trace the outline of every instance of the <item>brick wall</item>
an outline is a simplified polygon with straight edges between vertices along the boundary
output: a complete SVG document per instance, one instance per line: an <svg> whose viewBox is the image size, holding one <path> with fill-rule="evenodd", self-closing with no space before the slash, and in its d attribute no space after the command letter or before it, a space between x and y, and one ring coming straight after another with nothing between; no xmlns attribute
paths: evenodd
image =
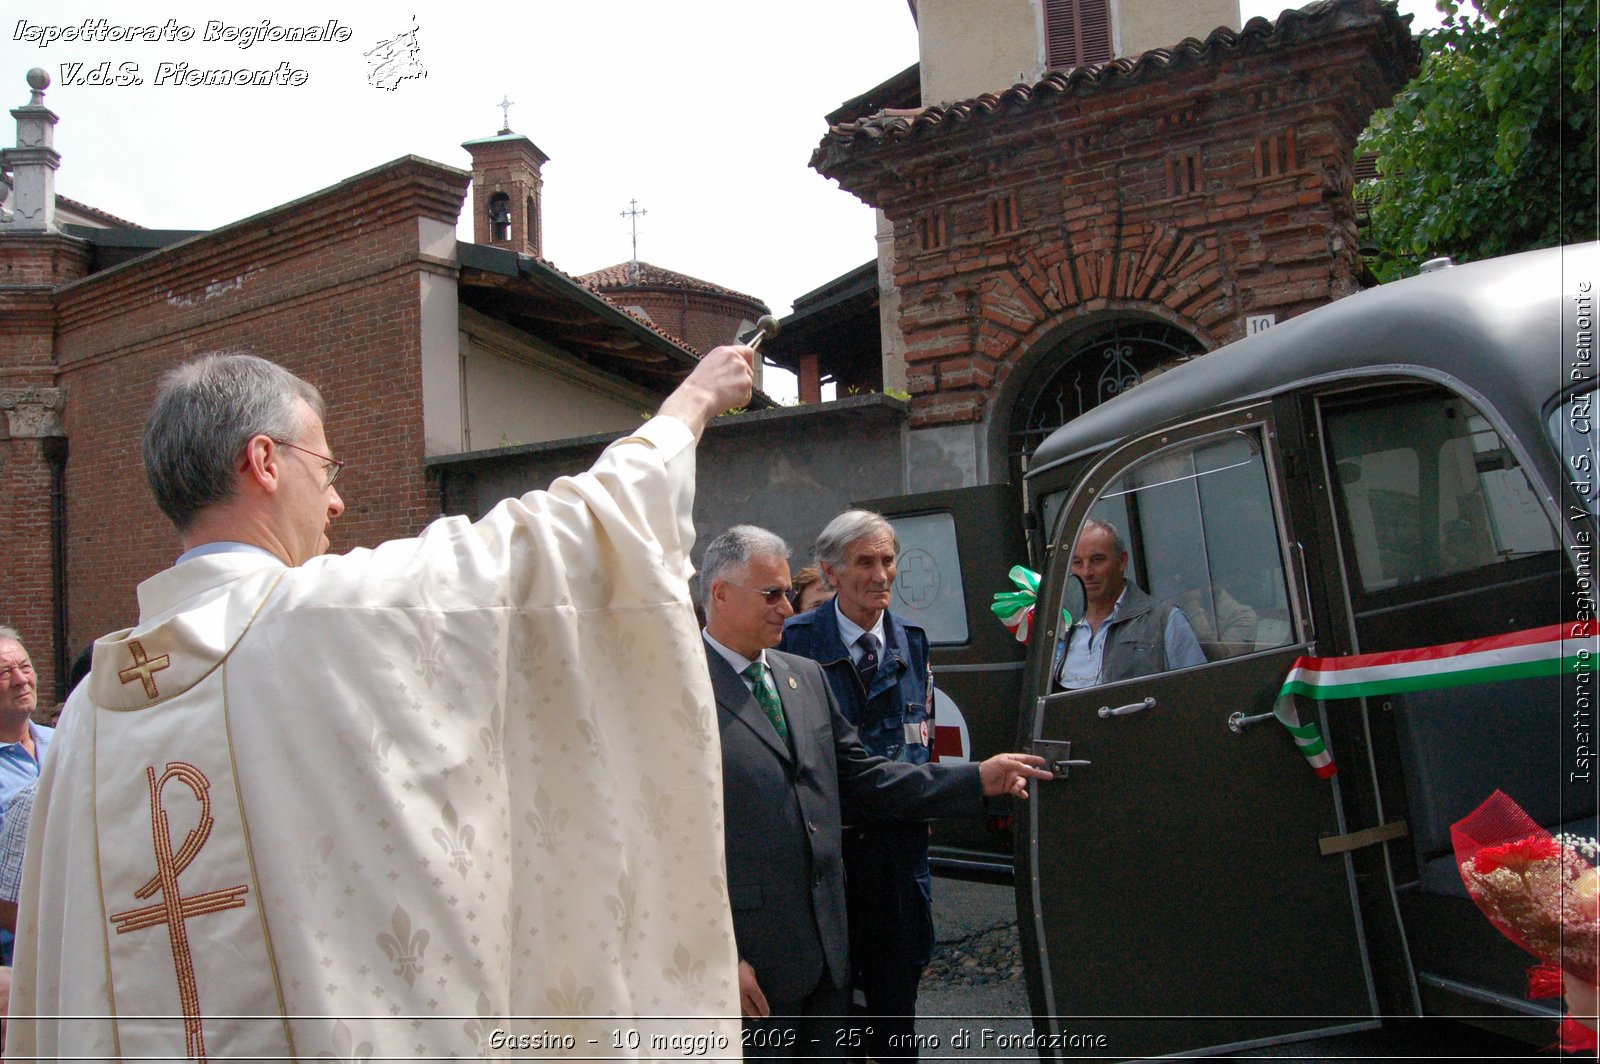
<svg viewBox="0 0 1600 1064"><path fill-rule="evenodd" d="M44 453L44 440L36 438L10 438L0 441L0 543L4 544L5 565L0 573L0 622L18 630L38 673L40 706L52 704L56 663L53 649L52 579L50 517L50 469Z"/></svg>
<svg viewBox="0 0 1600 1064"><path fill-rule="evenodd" d="M47 453L61 444L59 419L51 415L49 426L26 427L27 414L43 412L35 388L49 394L57 384L53 354L55 319L51 288L77 280L87 273L92 255L87 244L61 235L11 234L0 245L0 405L10 408L0 418L0 544L4 545L4 565L0 567L0 622L18 629L37 669L41 707L53 704L57 662L55 654L51 517L51 466ZM11 429L15 418L22 433L13 436Z"/></svg>
<svg viewBox="0 0 1600 1064"><path fill-rule="evenodd" d="M733 342L740 325L745 321L753 323L766 312L765 308L743 300L694 291L663 289L605 290L606 297L621 307L642 307L656 326L682 341L702 356L715 347Z"/></svg>
<svg viewBox="0 0 1600 1064"><path fill-rule="evenodd" d="M1281 321L1354 291L1360 266L1351 176L1354 142L1372 111L1386 104L1415 69L1415 50L1400 19L1371 0L1342 0L1312 18L1287 13L1274 34L1238 43L1222 40L1101 76L1055 74L1041 83L908 118L886 118L876 137L834 131L812 164L887 215L894 225L894 268L915 429L1004 417L1027 373L1074 321L1107 312L1157 318L1185 329L1208 350L1243 335L1245 316L1272 312Z"/></svg>

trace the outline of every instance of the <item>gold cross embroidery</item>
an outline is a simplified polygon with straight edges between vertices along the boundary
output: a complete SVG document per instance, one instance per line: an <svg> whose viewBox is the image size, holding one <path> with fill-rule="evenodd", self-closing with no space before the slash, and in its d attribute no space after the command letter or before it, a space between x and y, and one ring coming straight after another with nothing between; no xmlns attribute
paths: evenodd
<svg viewBox="0 0 1600 1064"><path fill-rule="evenodd" d="M187 932L188 919L244 906L248 887L243 885L184 896L178 885L178 876L191 864L209 837L214 821L210 813L209 780L196 766L181 762L170 762L159 779L153 767L146 768L155 850L156 874L134 893L141 901L160 893L161 902L110 915L118 935L166 924L170 940L185 1025L187 1056L198 1061L207 1061L198 984ZM163 787L174 778L187 786L201 805L199 823L190 831L176 853L173 849L169 819L162 798Z"/></svg>
<svg viewBox="0 0 1600 1064"><path fill-rule="evenodd" d="M132 683L137 678L142 684L147 697L152 700L158 697L158 690L152 673L170 667L170 656L165 654L155 659L148 659L144 649L139 641L135 640L129 642L129 649L135 665L118 672L119 678L123 684Z"/></svg>

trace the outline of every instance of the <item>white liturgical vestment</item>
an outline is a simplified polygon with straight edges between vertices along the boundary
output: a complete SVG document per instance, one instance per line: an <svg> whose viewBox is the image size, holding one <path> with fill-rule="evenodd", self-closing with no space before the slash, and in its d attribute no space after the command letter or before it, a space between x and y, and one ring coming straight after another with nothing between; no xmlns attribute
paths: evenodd
<svg viewBox="0 0 1600 1064"><path fill-rule="evenodd" d="M737 962L724 877L720 760L712 694L688 590L694 439L682 422L660 416L609 448L590 472L501 504L479 522L441 518L416 537L289 567L256 553L221 553L187 560L139 586L140 624L97 641L92 676L72 695L40 783L26 854L8 1058L316 1059L639 1056L681 1060L690 1035L726 1056L739 1054Z"/></svg>

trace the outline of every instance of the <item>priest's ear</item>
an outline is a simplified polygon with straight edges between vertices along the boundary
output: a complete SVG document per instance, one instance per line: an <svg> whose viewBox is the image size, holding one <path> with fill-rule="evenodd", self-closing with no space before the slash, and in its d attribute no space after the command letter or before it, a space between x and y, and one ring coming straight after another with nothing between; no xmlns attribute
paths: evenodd
<svg viewBox="0 0 1600 1064"><path fill-rule="evenodd" d="M257 485L262 490L270 494L277 491L281 478L281 470L278 462L279 446L272 438L264 434L257 434L247 442L237 467L240 474L250 483Z"/></svg>

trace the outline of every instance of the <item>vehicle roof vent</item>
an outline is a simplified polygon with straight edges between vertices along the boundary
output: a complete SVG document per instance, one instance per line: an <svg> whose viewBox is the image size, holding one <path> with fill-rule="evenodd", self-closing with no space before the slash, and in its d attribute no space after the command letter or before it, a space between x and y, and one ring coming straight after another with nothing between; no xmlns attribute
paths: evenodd
<svg viewBox="0 0 1600 1064"><path fill-rule="evenodd" d="M1449 268L1456 265L1450 256L1443 256L1424 261L1419 268L1419 273L1425 274Z"/></svg>

